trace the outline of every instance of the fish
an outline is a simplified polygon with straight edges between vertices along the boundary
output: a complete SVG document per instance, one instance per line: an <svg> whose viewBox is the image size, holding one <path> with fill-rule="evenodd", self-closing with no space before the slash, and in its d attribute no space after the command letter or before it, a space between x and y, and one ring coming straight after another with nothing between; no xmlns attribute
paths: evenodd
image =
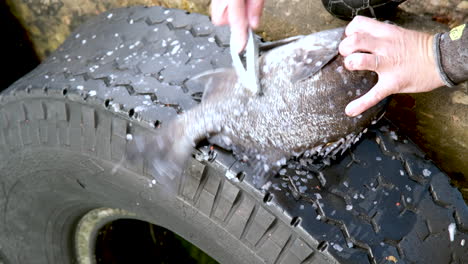
<svg viewBox="0 0 468 264"><path fill-rule="evenodd" d="M204 86L203 96L200 104L180 115L160 129L156 135L142 139L137 150L132 150L133 154L143 155L149 161L156 179L167 183L172 181L181 174L188 159L197 143L205 139L223 148L230 150L236 155L254 167L256 185L260 185L277 172L290 158L302 156L328 158L340 155L358 140L371 124L380 118L385 108L386 102L382 102L356 117L350 117L345 114L345 108L348 103L367 92L377 83L378 77L376 73L369 71L348 71L343 64L344 58L338 53L338 46L344 35L344 28L336 28L266 45L258 60L261 93L257 94L243 86L233 68L222 68L205 72L189 80Z"/></svg>

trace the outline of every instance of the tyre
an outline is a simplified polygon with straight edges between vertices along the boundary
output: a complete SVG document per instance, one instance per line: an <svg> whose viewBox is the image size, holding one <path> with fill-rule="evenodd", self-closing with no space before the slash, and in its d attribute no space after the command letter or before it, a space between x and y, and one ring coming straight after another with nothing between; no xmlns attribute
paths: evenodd
<svg viewBox="0 0 468 264"><path fill-rule="evenodd" d="M134 7L110 11L92 19L81 26L42 64L1 93L0 106L0 263L95 263L94 246L98 230L107 223L119 219L136 219L149 222L171 230L193 243L222 263L467 263L468 209L457 189L450 186L448 178L393 126L384 120L371 129L352 150L318 172L304 170L299 161L292 161L261 191L252 185L252 169L221 148L202 143L196 148L173 192L154 180L148 172L148 161L143 159L127 162L124 151L135 143L134 136L153 136L174 117L197 104L204 90L188 81L190 77L210 69L230 66L228 29L213 26L207 17L174 9Z"/></svg>
<svg viewBox="0 0 468 264"><path fill-rule="evenodd" d="M407 0L369 0L365 1L361 0L322 0L323 5L329 13L338 18L345 20L350 20L358 15L366 16L376 18L387 18L391 16L395 13L397 6Z"/></svg>

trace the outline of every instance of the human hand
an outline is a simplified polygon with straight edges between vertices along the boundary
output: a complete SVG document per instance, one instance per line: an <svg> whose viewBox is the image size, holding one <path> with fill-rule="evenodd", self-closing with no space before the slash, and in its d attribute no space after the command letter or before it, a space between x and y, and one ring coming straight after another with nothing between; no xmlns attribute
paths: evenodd
<svg viewBox="0 0 468 264"><path fill-rule="evenodd" d="M231 34L236 35L237 45L236 50L240 53L245 47L247 40L247 32L249 27L254 29L258 27L263 8L264 0L212 0L211 7L212 22L216 25L223 25L230 24L231 28Z"/></svg>
<svg viewBox="0 0 468 264"><path fill-rule="evenodd" d="M345 31L346 37L339 45L339 53L345 57L344 63L347 70L368 70L376 72L379 77L377 84L368 92L361 97L349 103L344 111L350 116L356 116L373 106L391 94L427 92L444 85L438 73L433 50L433 36L428 34L405 29L394 25L383 23L367 17L357 16L348 25Z"/></svg>

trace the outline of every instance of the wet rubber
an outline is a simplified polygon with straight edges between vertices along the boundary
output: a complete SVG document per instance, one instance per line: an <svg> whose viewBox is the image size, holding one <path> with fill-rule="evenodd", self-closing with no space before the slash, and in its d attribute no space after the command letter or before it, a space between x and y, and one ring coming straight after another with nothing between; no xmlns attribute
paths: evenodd
<svg viewBox="0 0 468 264"><path fill-rule="evenodd" d="M203 87L192 85L188 78L206 70L230 66L228 28L214 27L206 16L157 7L134 7L110 11L92 19L78 28L49 59L0 94L0 263L75 263L86 250L76 250L90 245L75 244L75 231L82 218L98 208L111 208L126 211L121 217L144 220L170 229L196 245L222 263L468 263L468 208L458 190L450 185L448 178L393 126L384 120L372 127L352 149L320 171L305 171L303 161L291 161L262 191L253 187L251 168L222 149L202 144L196 149L173 193L154 181L147 171L148 161L140 160L130 163L125 160L125 151L135 136L153 135L172 118L196 105L202 96Z"/></svg>

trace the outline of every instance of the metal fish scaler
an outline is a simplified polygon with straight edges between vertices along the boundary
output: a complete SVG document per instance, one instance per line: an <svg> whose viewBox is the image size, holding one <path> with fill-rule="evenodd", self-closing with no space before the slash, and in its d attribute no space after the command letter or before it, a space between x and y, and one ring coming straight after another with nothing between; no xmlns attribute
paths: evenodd
<svg viewBox="0 0 468 264"><path fill-rule="evenodd" d="M205 138L222 147L232 149L235 154L247 160L255 168L256 174L254 178L259 183L264 182L266 176L273 175L293 156L319 157L326 158L340 154L358 140L363 131L384 112L384 101L355 118L346 116L345 107L352 100L364 94L374 86L378 78L375 73L367 71L349 71L344 68L343 59L338 53L338 46L344 34L344 28L338 28L300 37L293 41L278 45L261 54L259 59L261 94L255 94L241 84L233 68L225 68L207 72L195 77L205 88L201 104L181 115L161 129L156 137L143 139L137 151L145 157L154 167L156 179L163 182L172 179L180 174L196 143Z"/></svg>

